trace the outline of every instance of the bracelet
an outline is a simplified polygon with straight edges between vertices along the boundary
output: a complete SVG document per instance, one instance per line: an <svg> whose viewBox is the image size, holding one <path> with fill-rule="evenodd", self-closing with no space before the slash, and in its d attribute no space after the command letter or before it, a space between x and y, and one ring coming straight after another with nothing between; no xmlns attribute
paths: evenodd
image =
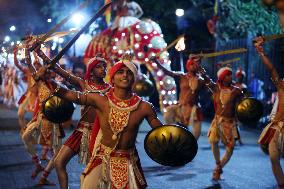
<svg viewBox="0 0 284 189"><path fill-rule="evenodd" d="M37 82L41 79L40 78L36 73L32 73L32 75L35 81Z"/></svg>
<svg viewBox="0 0 284 189"><path fill-rule="evenodd" d="M77 99L79 103L80 101L80 92L77 92Z"/></svg>
<svg viewBox="0 0 284 189"><path fill-rule="evenodd" d="M58 92L61 88L60 84L59 86L58 84L56 88L53 92L55 94L59 93Z"/></svg>

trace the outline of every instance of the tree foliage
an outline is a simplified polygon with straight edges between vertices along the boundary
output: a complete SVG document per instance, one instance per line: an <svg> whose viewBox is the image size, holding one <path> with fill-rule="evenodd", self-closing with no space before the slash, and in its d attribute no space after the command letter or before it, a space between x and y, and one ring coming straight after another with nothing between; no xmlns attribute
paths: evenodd
<svg viewBox="0 0 284 189"><path fill-rule="evenodd" d="M220 4L220 19L218 23L217 31L219 39L227 40L235 38L245 38L249 31L253 36L262 35L267 35L279 33L281 32L281 28L279 24L279 20L277 15L275 11L271 8L266 7L262 4L260 0L223 0Z"/></svg>

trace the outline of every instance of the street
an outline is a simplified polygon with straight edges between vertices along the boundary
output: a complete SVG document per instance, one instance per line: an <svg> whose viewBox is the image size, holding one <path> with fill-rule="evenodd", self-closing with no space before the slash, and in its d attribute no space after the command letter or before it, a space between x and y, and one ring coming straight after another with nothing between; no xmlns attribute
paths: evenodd
<svg viewBox="0 0 284 189"><path fill-rule="evenodd" d="M162 166L152 161L146 154L144 150L144 140L145 136L150 129L146 122L143 122L139 131L137 142L137 147L140 157L142 165L148 184L148 189L160 189L164 188L171 189L199 189L212 188L233 189L238 188L247 189L270 189L275 188L276 182L272 174L270 166L269 157L262 152L256 142L259 135L259 131L241 128L241 134L244 145L240 146L237 144L231 160L223 170L222 180L218 184L212 182L211 178L214 167L214 160L207 138L206 133L209 126L209 122L203 122L202 129L202 135L198 142L199 147L198 152L194 160L190 163L182 167L168 167ZM24 146L20 138L19 133L16 110L10 110L1 105L0 110L0 189L24 189L39 188L36 185L40 175L34 181L30 177L31 173L34 167L29 154L25 151ZM80 185L79 178L84 167L77 163L77 156L68 165L70 189L78 189ZM59 188L56 174L54 169L49 178L58 184L54 187L48 186L40 188ZM73 130L67 130L67 137ZM225 152L223 146L221 152ZM39 152L40 154L40 147L38 147Z"/></svg>

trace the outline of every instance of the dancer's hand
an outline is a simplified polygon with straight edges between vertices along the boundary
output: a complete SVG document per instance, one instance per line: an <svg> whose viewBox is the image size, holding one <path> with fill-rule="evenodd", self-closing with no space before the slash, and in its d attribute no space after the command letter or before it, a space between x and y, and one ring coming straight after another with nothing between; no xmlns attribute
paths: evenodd
<svg viewBox="0 0 284 189"><path fill-rule="evenodd" d="M257 52L259 53L257 54L264 55L264 48L263 50L264 39L261 35L260 37L256 37L253 41L255 47Z"/></svg>

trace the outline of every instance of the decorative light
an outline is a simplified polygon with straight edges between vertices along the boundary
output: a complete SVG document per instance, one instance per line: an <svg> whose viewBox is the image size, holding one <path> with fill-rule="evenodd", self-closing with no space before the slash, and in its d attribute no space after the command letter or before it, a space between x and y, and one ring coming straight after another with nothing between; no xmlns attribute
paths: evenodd
<svg viewBox="0 0 284 189"><path fill-rule="evenodd" d="M154 67L157 67L157 64L156 63L152 63L153 68Z"/></svg>
<svg viewBox="0 0 284 189"><path fill-rule="evenodd" d="M122 35L123 38L126 34L124 32L120 35Z"/></svg>
<svg viewBox="0 0 284 189"><path fill-rule="evenodd" d="M57 49L56 48L56 43L54 41L53 44L51 48L53 50Z"/></svg>
<svg viewBox="0 0 284 189"><path fill-rule="evenodd" d="M4 40L5 42L9 42L10 41L10 37L9 36L5 36Z"/></svg>
<svg viewBox="0 0 284 189"><path fill-rule="evenodd" d="M163 100L163 104L166 105L167 103L167 101L165 100Z"/></svg>
<svg viewBox="0 0 284 189"><path fill-rule="evenodd" d="M165 95L166 93L165 89L164 91L163 89L161 92L162 95Z"/></svg>
<svg viewBox="0 0 284 189"><path fill-rule="evenodd" d="M121 54L123 53L123 50L119 50L118 53Z"/></svg>
<svg viewBox="0 0 284 189"><path fill-rule="evenodd" d="M173 103L176 104L177 104L177 100L174 100Z"/></svg>
<svg viewBox="0 0 284 189"><path fill-rule="evenodd" d="M16 28L13 24L10 28L10 31L15 31L16 29Z"/></svg>
<svg viewBox="0 0 284 189"><path fill-rule="evenodd" d="M153 51L151 54L152 57L155 57L156 55Z"/></svg>
<svg viewBox="0 0 284 189"><path fill-rule="evenodd" d="M162 76L163 72L162 71L158 71L157 74L158 76Z"/></svg>
<svg viewBox="0 0 284 189"><path fill-rule="evenodd" d="M177 9L176 10L175 12L176 16L180 17L184 15L184 9L179 9L181 8Z"/></svg>
<svg viewBox="0 0 284 189"><path fill-rule="evenodd" d="M155 31L152 33L156 35L156 34L159 32Z"/></svg>
<svg viewBox="0 0 284 189"><path fill-rule="evenodd" d="M140 25L136 25L136 28L139 29L140 27Z"/></svg>
<svg viewBox="0 0 284 189"><path fill-rule="evenodd" d="M142 57L143 56L142 52L139 52L138 55L138 57Z"/></svg>
<svg viewBox="0 0 284 189"><path fill-rule="evenodd" d="M139 48L139 44L137 43L133 46L137 49Z"/></svg>
<svg viewBox="0 0 284 189"><path fill-rule="evenodd" d="M77 13L72 16L72 20L76 25L80 25L78 24L82 23L82 21L84 18L82 14L78 13Z"/></svg>
<svg viewBox="0 0 284 189"><path fill-rule="evenodd" d="M176 93L175 89L174 91L173 89L172 94L174 94L175 96Z"/></svg>
<svg viewBox="0 0 284 189"><path fill-rule="evenodd" d="M147 46L150 48L154 47L153 46L151 43Z"/></svg>
<svg viewBox="0 0 284 189"><path fill-rule="evenodd" d="M69 31L76 31L78 29L74 28L70 28Z"/></svg>
<svg viewBox="0 0 284 189"><path fill-rule="evenodd" d="M64 42L64 39L63 38L59 38L58 41L60 44Z"/></svg>
<svg viewBox="0 0 284 189"><path fill-rule="evenodd" d="M135 34L135 38L139 38L141 36L139 34Z"/></svg>
<svg viewBox="0 0 284 189"><path fill-rule="evenodd" d="M59 40L59 39L56 35L53 40L54 42L58 42Z"/></svg>
<svg viewBox="0 0 284 189"><path fill-rule="evenodd" d="M117 42L120 40L117 38L114 39L116 43Z"/></svg>
<svg viewBox="0 0 284 189"><path fill-rule="evenodd" d="M148 36L146 35L145 34L144 39L148 39Z"/></svg>
<svg viewBox="0 0 284 189"><path fill-rule="evenodd" d="M163 111L165 114L167 112L166 108L164 108Z"/></svg>
<svg viewBox="0 0 284 189"><path fill-rule="evenodd" d="M12 46L15 44L12 40L11 45Z"/></svg>
<svg viewBox="0 0 284 189"><path fill-rule="evenodd" d="M174 103L171 101L168 102L170 106L171 105Z"/></svg>
<svg viewBox="0 0 284 189"><path fill-rule="evenodd" d="M163 38L165 36L162 34L159 36Z"/></svg>
<svg viewBox="0 0 284 189"><path fill-rule="evenodd" d="M113 46L113 50L117 50L117 46Z"/></svg>
<svg viewBox="0 0 284 189"><path fill-rule="evenodd" d="M170 95L173 93L170 91L168 91L167 94Z"/></svg>
<svg viewBox="0 0 284 189"><path fill-rule="evenodd" d="M149 58L145 58L145 61L148 62L149 60Z"/></svg>
<svg viewBox="0 0 284 189"><path fill-rule="evenodd" d="M162 81L159 82L161 86L162 85L165 83Z"/></svg>
<svg viewBox="0 0 284 189"><path fill-rule="evenodd" d="M168 83L166 84L171 84L171 80L169 79L168 78L166 82Z"/></svg>
<svg viewBox="0 0 284 189"><path fill-rule="evenodd" d="M47 20L48 23L51 23L52 21L51 17L50 19L49 17Z"/></svg>
<svg viewBox="0 0 284 189"><path fill-rule="evenodd" d="M20 41L16 41L16 44L19 45L20 43Z"/></svg>

